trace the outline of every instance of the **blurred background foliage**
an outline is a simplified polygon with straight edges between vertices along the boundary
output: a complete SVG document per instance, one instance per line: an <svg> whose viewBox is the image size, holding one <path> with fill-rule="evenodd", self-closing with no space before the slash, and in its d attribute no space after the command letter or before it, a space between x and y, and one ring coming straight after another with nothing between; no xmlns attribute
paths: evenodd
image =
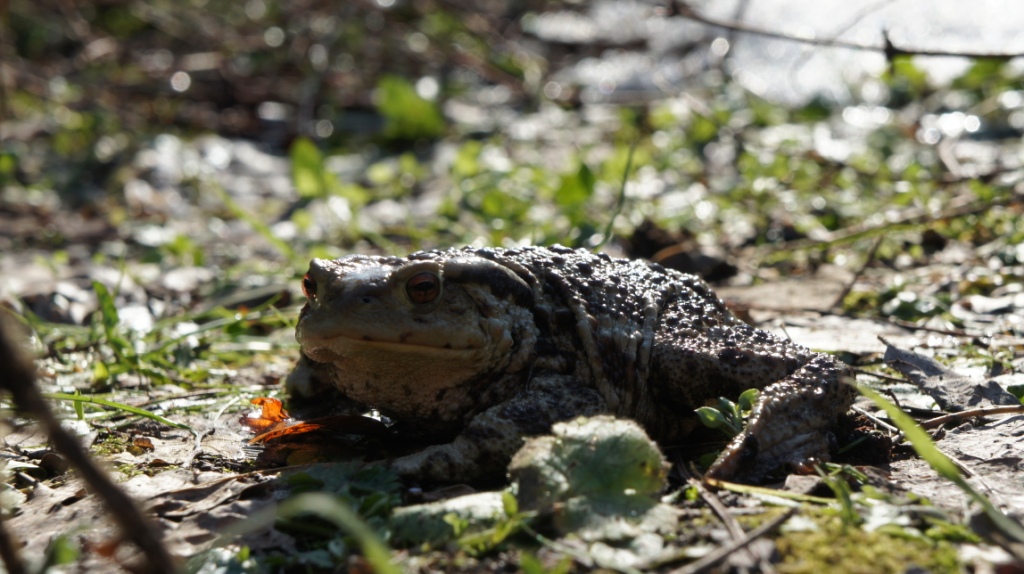
<svg viewBox="0 0 1024 574"><path fill-rule="evenodd" d="M758 96L731 52L745 36L734 30L694 23L686 13L706 3L409 0L321 1L10 1L3 6L0 243L5 252L44 253L55 264L119 258L170 268L185 265L214 268L221 289L249 274L299 276L308 257L465 244L564 243L654 259L716 280L748 283L832 264L855 268L867 253L895 270L923 263L950 244L986 245L1011 268L1024 262L1019 200L1024 99L1019 58L970 59L953 82L939 83L909 55L893 56L862 82L784 105ZM948 310L948 302L896 299L906 288L888 284L870 296L852 294L848 311L883 307L910 319ZM970 289L987 294L1018 275L1011 273Z"/></svg>

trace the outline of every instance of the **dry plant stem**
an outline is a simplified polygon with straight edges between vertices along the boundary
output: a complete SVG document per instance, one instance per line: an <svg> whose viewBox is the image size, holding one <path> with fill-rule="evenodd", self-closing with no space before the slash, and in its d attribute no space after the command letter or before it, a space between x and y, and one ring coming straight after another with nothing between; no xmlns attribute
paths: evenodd
<svg viewBox="0 0 1024 574"><path fill-rule="evenodd" d="M1000 333L991 334L979 333L973 333L961 330L951 329L945 329L916 324L912 322L895 319L890 317L878 319L897 327L911 331L922 331L946 335L954 337L970 339L984 339L993 342L997 342L1003 345L1020 345L1022 339L1013 335L1009 335Z"/></svg>
<svg viewBox="0 0 1024 574"><path fill-rule="evenodd" d="M863 44L833 39L818 39L791 35L772 30L749 25L741 22L709 18L698 13L684 2L677 2L678 12L681 16L706 25L722 28L729 31L745 33L817 46L844 48L855 50L880 52L884 53L889 61L898 56L962 57L970 58L1002 59L1007 60L1024 55L1019 53L977 52L933 50L924 50L898 47L893 45L883 30L883 45Z"/></svg>
<svg viewBox="0 0 1024 574"><path fill-rule="evenodd" d="M635 138L631 144L628 152L627 161L622 177L618 196L615 207L608 220L601 243L596 246L594 250L598 249L608 241L612 235L614 228L614 221L621 212L625 203L626 195L626 188L632 167L633 163L634 155L638 142L638 138Z"/></svg>
<svg viewBox="0 0 1024 574"><path fill-rule="evenodd" d="M729 512L717 495L710 491L698 480L691 476L686 479L688 484L696 489L703 499L715 513L724 524L734 544L741 544L740 548L745 548L751 540L736 520ZM775 569L768 560L748 550L751 559L757 562L761 573L774 573Z"/></svg>
<svg viewBox="0 0 1024 574"><path fill-rule="evenodd" d="M1005 207L1024 203L1024 195L1017 194L1007 197L983 201L967 199L952 202L947 209L934 214L923 208L906 209L901 218L878 225L855 225L832 233L830 238L822 240L807 239L788 242L781 249L775 248L774 251L793 251L826 247L852 241L860 238L882 233L890 230L971 215L981 214L995 207Z"/></svg>
<svg viewBox="0 0 1024 574"><path fill-rule="evenodd" d="M1014 406L987 407L947 414L924 421L919 423L922 428L928 429L935 428L950 422L960 422L969 418L989 416L999 414L1024 414L1024 405Z"/></svg>
<svg viewBox="0 0 1024 574"><path fill-rule="evenodd" d="M866 418L879 427L887 431L892 435L898 434L899 430L895 427L887 423L868 412L858 407L853 407L851 410Z"/></svg>
<svg viewBox="0 0 1024 574"><path fill-rule="evenodd" d="M757 527L745 535L742 540L735 540L718 548L697 560L678 569L670 570L668 574L697 574L708 571L732 554L744 548L752 542L777 528L797 512L797 508L790 508L783 514Z"/></svg>
<svg viewBox="0 0 1024 574"><path fill-rule="evenodd" d="M853 372L857 374L868 376L890 382L895 383L903 383L907 382L906 379L872 371L856 367L849 367Z"/></svg>
<svg viewBox="0 0 1024 574"><path fill-rule="evenodd" d="M1 519L0 522L0 556L8 574L25 574L26 570L21 560L17 549L7 531Z"/></svg>
<svg viewBox="0 0 1024 574"><path fill-rule="evenodd" d="M31 363L23 357L16 345L12 331L7 319L0 314L0 365L5 365L5 377L0 384L0 388L5 389L9 392L18 408L39 421L55 450L64 456L79 473L92 490L103 500L126 538L135 543L145 555L147 564L144 570L151 573L170 574L176 571L174 560L161 543L158 535L127 494L113 483L92 461L78 440L62 428L44 400L35 380L35 375Z"/></svg>
<svg viewBox="0 0 1024 574"><path fill-rule="evenodd" d="M8 76L14 76L14 71L7 72L7 66L2 62L7 62L12 61L11 54L13 50L11 35L5 32L9 29L9 0L0 0L0 30L5 31L4 38L0 38L0 118L9 118L13 117L10 112L8 102ZM7 122L0 122L0 142L6 139Z"/></svg>
<svg viewBox="0 0 1024 574"><path fill-rule="evenodd" d="M889 324L911 331L923 331L963 338L973 338L985 336L981 334L972 334L962 330L946 329L915 324L916 323L888 317L882 319Z"/></svg>
<svg viewBox="0 0 1024 574"><path fill-rule="evenodd" d="M875 240L872 246L866 256L862 264L847 283L831 305L830 309L835 309L840 308L847 295L850 293L853 287L863 274L867 268L874 260L878 250L884 240L884 236L880 235Z"/></svg>

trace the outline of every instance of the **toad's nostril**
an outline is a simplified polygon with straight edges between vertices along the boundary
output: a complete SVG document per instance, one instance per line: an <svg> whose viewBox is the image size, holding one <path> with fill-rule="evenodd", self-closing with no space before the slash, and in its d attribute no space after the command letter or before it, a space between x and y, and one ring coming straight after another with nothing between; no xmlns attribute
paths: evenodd
<svg viewBox="0 0 1024 574"><path fill-rule="evenodd" d="M317 284L315 280L308 273L303 277L302 284L302 288L303 292L308 299L312 300L316 300L317 290Z"/></svg>

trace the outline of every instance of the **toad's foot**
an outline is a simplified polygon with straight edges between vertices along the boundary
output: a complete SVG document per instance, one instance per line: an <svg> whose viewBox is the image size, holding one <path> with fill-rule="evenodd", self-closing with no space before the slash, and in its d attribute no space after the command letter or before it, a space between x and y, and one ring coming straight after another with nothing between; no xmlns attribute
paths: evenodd
<svg viewBox="0 0 1024 574"><path fill-rule="evenodd" d="M826 355L818 355L790 376L765 388L754 407L747 426L724 450L705 475L706 478L745 483L756 483L783 466L798 467L810 461L829 459L831 431L838 417L849 409L856 395L855 387L846 381L854 378L845 366Z"/></svg>
<svg viewBox="0 0 1024 574"><path fill-rule="evenodd" d="M550 433L552 424L579 416L591 416L604 413L607 409L596 390L582 385L571 377L559 375L541 375L533 379L528 386L508 401L499 404L475 416L462 432L450 443L430 446L421 451L392 460L387 465L402 476L441 482L467 481L480 476L501 476L513 455L522 447L525 437Z"/></svg>

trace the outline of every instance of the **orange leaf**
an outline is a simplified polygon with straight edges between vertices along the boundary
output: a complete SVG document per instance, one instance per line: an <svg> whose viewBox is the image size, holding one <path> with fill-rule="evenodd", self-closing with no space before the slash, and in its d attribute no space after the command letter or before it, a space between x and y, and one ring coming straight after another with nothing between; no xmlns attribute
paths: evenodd
<svg viewBox="0 0 1024 574"><path fill-rule="evenodd" d="M289 414L282 408L282 402L278 399L266 397L259 397L251 400L252 403L261 407L261 413L257 416L242 415L239 420L240 424L248 428L255 433L259 433L266 432L283 424L290 418Z"/></svg>

